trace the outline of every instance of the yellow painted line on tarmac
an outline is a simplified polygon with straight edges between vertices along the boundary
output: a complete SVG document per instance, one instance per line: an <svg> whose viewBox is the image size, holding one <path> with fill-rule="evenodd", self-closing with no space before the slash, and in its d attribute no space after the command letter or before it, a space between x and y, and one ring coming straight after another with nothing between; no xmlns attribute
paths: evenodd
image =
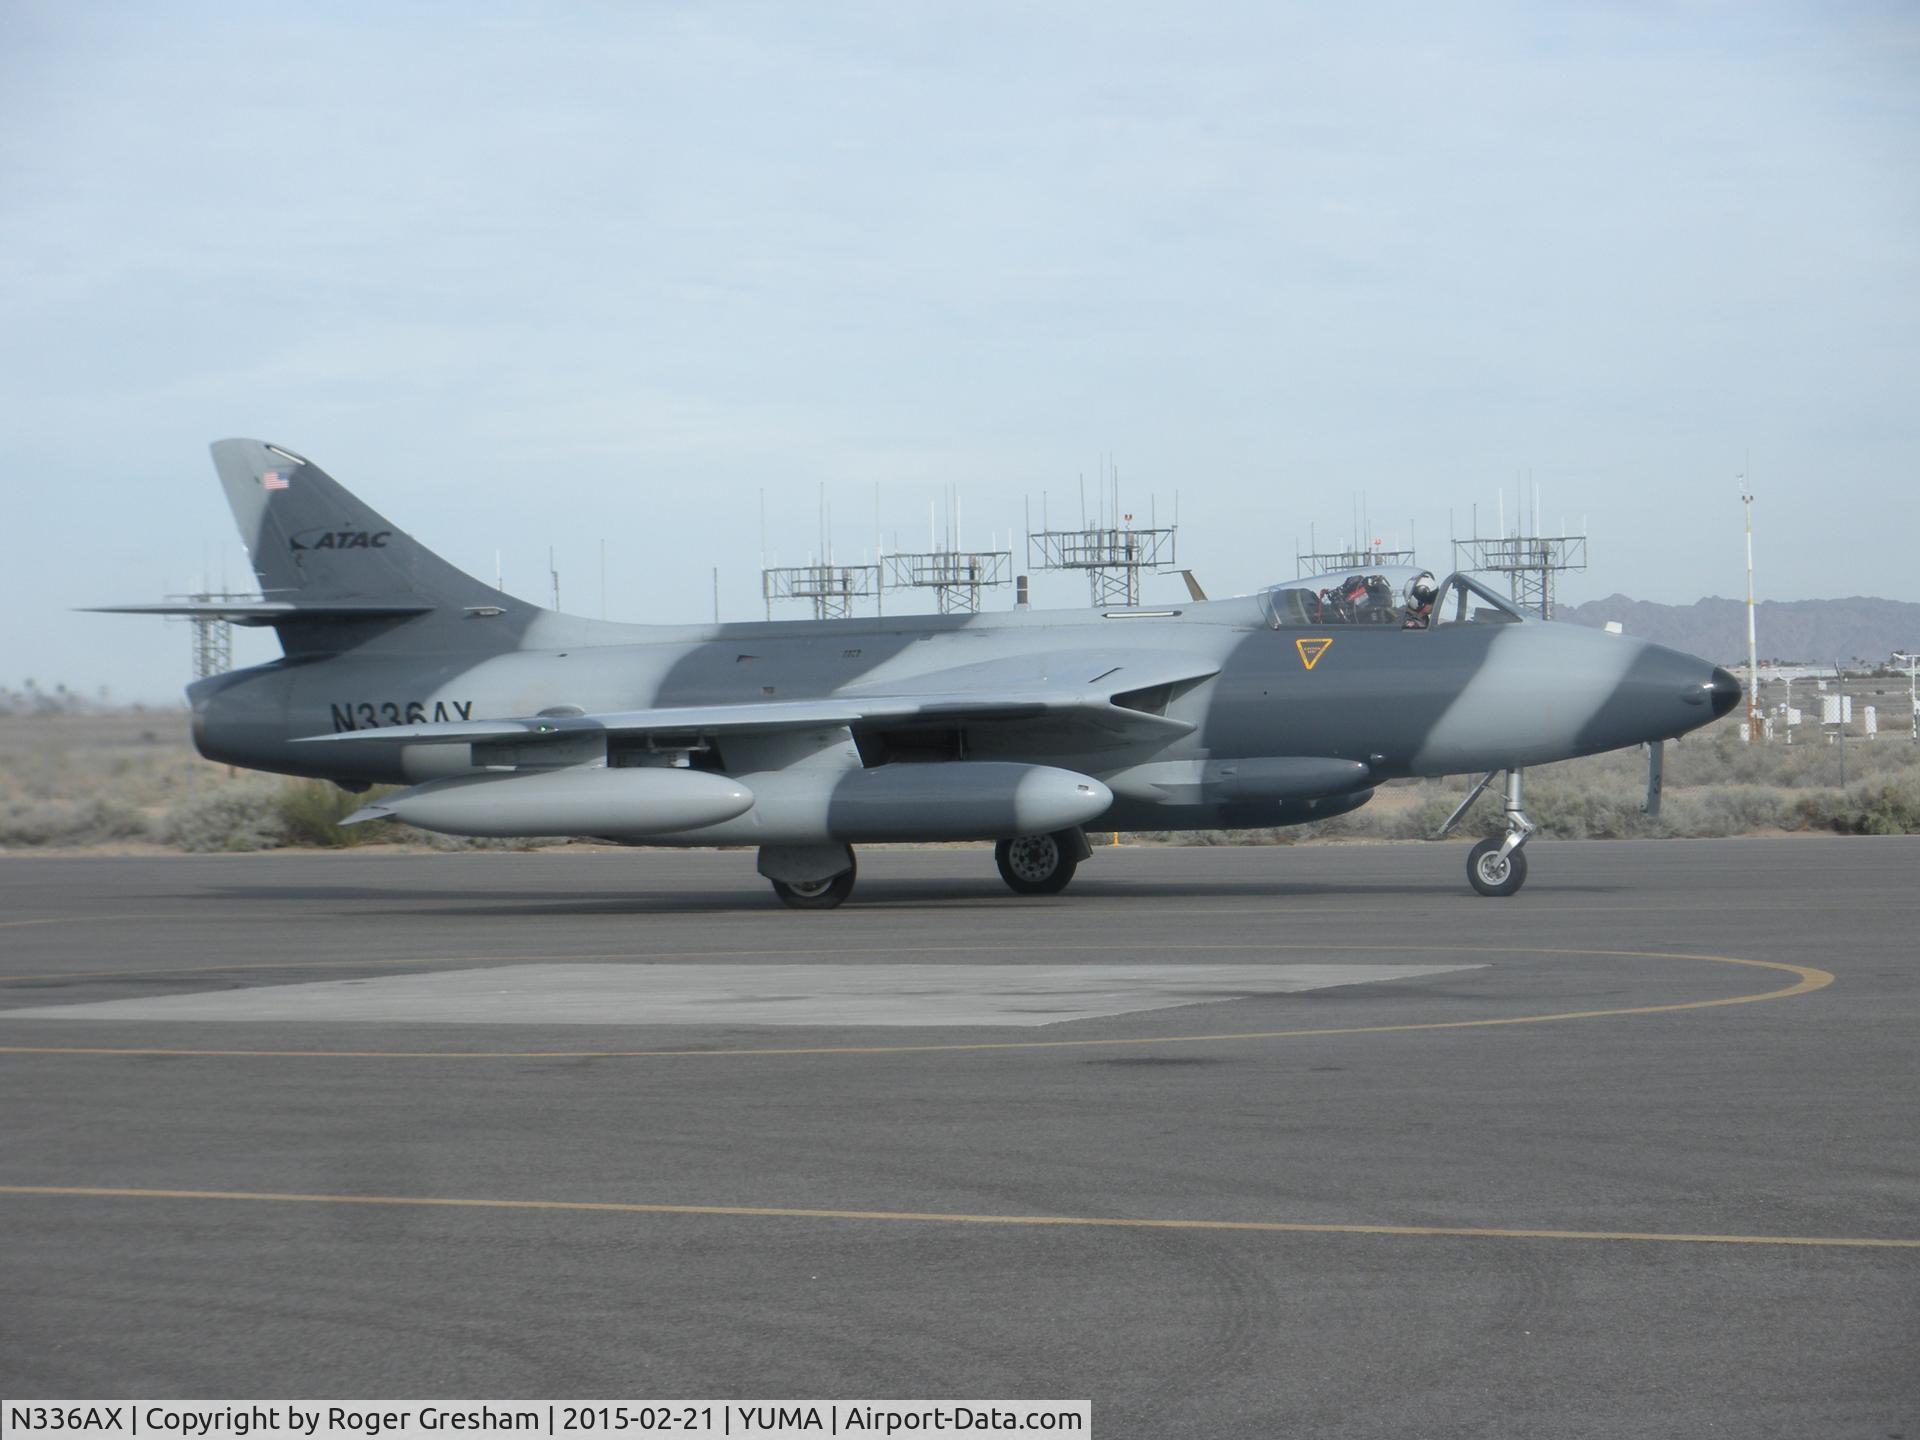
<svg viewBox="0 0 1920 1440"><path fill-rule="evenodd" d="M607 962L649 963L718 960L917 956L1003 953L1016 946L1023 956L1042 953L1116 953L1115 943L1038 943L995 940L949 945L848 946L836 944L755 948L519 954L481 954L328 958L274 961L218 962L203 965L0 975L0 985L98 979L144 979L176 975L304 969L326 970L392 966L535 964ZM1170 946L1184 952L1348 951L1394 953L1456 952L1461 953L1500 953L1497 948L1474 946L1428 946L1238 942L1196 942L1169 940L1136 942L1130 947L1162 954ZM1531 947L1513 947L1514 954L1640 953L1556 951Z"/></svg>
<svg viewBox="0 0 1920 1440"><path fill-rule="evenodd" d="M904 957L940 955L999 954L1016 947L1022 956L1051 953L1092 953L1111 957L1119 948L1164 954L1169 947L1183 953L1314 953L1444 954L1723 960L1735 964L1768 964L1713 955L1528 946L1367 944L1340 942L1198 942L1170 939L1103 943L1066 943L993 940L956 944L859 946L832 944L744 948L433 955L409 955L211 963L204 965L0 975L0 984L105 979L140 979L192 974L313 969L318 970L413 966L597 963L601 962L652 963L721 960L787 960L808 957Z"/></svg>
<svg viewBox="0 0 1920 1440"><path fill-rule="evenodd" d="M1524 1228L1042 1215L1016 1215L820 1208L360 1195L103 1187L0 1185L0 1194L39 1197L255 1202L296 1204L816 1220L991 1226L1379 1236L1383 1237L1622 1242L1828 1248L1920 1249L1920 1239L1910 1238L1719 1234Z"/></svg>
<svg viewBox="0 0 1920 1440"><path fill-rule="evenodd" d="M261 918L252 912L236 911L209 913L191 910L184 910L176 913L143 913L91 916L56 916L21 919L0 922L0 929L61 924L96 925L136 923L148 924L169 921L185 921L200 924L216 921L253 920Z"/></svg>
<svg viewBox="0 0 1920 1440"><path fill-rule="evenodd" d="M512 963L612 960L646 961L798 956L984 952L1005 950L1016 945L1024 953L1035 950L1113 952L1114 943L1035 946L1024 940L1001 939L960 945L917 947L852 947L837 945L752 949L437 957L396 956L389 959L312 959L270 962L222 962L203 965L0 975L0 986L80 979L135 978L260 970L367 967L388 964ZM112 916L60 916L0 921L0 930L70 924L84 925L175 922L242 921L259 918L245 911L211 915L188 911L179 913ZM1327 916L1367 915L1377 923L1426 924L1428 915L1403 915L1367 907L1319 907L1279 906L1235 910L1240 916L1283 916L1294 920ZM1158 940L1131 940L1125 943L1144 950L1172 944L1183 950L1357 950L1417 948L1349 945L1196 944L1171 936ZM645 907L569 912L569 918L629 919L661 913ZM1528 909L1533 918L1617 910L1614 905L1578 905ZM1218 910L1170 910L1158 908L1149 918L1175 921L1194 917L1217 918ZM1639 915L1696 914L1708 907L1704 904L1635 909ZM866 905L861 914L895 913L913 907L904 902ZM1746 907L1756 913L1796 908L1762 904ZM783 919L787 911L756 917L737 915L733 918ZM1482 947L1420 947L1470 952ZM1134 898L1118 894L1101 896L1104 901ZM1540 950L1533 953L1614 953ZM1161 898L1142 895L1142 902Z"/></svg>
<svg viewBox="0 0 1920 1440"><path fill-rule="evenodd" d="M1470 1029L1671 1013L1784 999L1826 988L1836 978L1826 970L1780 962L1716 955L1599 950L1546 950L1535 947L1273 946L1265 949L1358 950L1373 952L1513 954L1702 961L1795 974L1796 983L1779 989L1711 999L1478 1019L1267 1031L1070 1039L844 1046L648 1049L644 1050L440 1051L258 1049L74 1046L0 1046L0 1054L164 1056L211 1058L359 1059L605 1059L791 1057L846 1055L888 1055L1109 1048L1244 1042L1286 1039Z"/></svg>
<svg viewBox="0 0 1920 1440"><path fill-rule="evenodd" d="M683 961L866 957L891 957L1003 953L1014 947L1024 956L1043 953L1115 953L1115 944L1081 943L1036 943L995 940L951 945L875 946L822 945L716 949L517 954L481 954L329 958L278 961L218 962L204 965L0 975L0 985L98 979L141 979L191 974L309 969L317 970L412 966L597 963L602 962L654 963ZM1171 946L1183 952L1242 952L1256 955L1277 950L1312 952L1331 950L1390 953L1440 951L1464 953L1499 953L1490 947L1327 944L1252 942L1195 942L1170 940L1135 942L1131 948L1162 953ZM1561 952L1531 947L1515 947L1515 954L1608 953L1616 952Z"/></svg>

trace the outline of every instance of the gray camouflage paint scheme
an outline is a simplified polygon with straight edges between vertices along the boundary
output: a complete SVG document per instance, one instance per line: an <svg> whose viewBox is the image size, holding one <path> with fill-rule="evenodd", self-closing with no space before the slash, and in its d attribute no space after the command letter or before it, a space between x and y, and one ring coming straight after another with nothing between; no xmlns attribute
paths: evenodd
<svg viewBox="0 0 1920 1440"><path fill-rule="evenodd" d="M676 627L608 623L541 610L467 576L416 543L306 460L255 440L220 440L211 449L266 601L222 610L242 623L276 625L285 658L190 686L196 745L215 761L356 785L504 774L478 765L664 763L674 746L709 740L694 762L740 781L756 798L745 812L715 823L653 835L640 820L617 837L689 845L941 838L950 835L939 790L893 808L857 800L887 758L999 763L952 773L968 785L1018 778L1005 764L1047 766L1104 782L1114 796L1097 828L1142 830L1297 823L1357 808L1381 780L1518 767L1679 736L1727 712L1740 694L1734 678L1704 661L1627 636L1544 622L1279 627L1266 595L1181 604L1149 612L1047 611ZM434 724L555 713L556 734L445 744ZM730 707L708 720L640 715L665 707ZM1310 668L1295 641L1305 637L1333 640ZM791 702L824 702L828 719L809 725ZM956 832L978 834L984 811Z"/></svg>

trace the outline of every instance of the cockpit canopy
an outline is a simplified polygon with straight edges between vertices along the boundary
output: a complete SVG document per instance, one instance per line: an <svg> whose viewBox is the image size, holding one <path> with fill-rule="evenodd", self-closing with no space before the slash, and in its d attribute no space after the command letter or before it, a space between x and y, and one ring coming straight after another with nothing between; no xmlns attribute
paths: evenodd
<svg viewBox="0 0 1920 1440"><path fill-rule="evenodd" d="M1392 566L1323 574L1281 583L1262 593L1274 628L1320 628L1350 625L1388 626L1422 631L1435 624L1472 623L1516 623L1526 619L1513 602L1464 572L1456 572L1440 583L1430 571L1408 566Z"/></svg>

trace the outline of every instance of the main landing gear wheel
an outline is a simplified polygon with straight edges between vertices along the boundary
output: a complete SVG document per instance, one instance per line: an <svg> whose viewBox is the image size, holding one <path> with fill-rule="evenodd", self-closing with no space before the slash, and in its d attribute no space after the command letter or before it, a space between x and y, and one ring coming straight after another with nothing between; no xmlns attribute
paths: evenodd
<svg viewBox="0 0 1920 1440"><path fill-rule="evenodd" d="M1018 837L995 843L995 860L1003 880L1015 893L1025 895L1056 894L1064 890L1075 874L1078 862L1072 831Z"/></svg>
<svg viewBox="0 0 1920 1440"><path fill-rule="evenodd" d="M1527 861L1524 851L1516 848L1502 854L1504 840L1489 837L1477 843L1470 852L1467 867L1470 884L1480 895L1499 898L1512 895L1520 889L1527 875Z"/></svg>
<svg viewBox="0 0 1920 1440"><path fill-rule="evenodd" d="M857 874L857 864L829 879L803 882L790 882L774 879L771 884L776 896L787 906L797 909L829 909L837 907L847 899L853 890Z"/></svg>

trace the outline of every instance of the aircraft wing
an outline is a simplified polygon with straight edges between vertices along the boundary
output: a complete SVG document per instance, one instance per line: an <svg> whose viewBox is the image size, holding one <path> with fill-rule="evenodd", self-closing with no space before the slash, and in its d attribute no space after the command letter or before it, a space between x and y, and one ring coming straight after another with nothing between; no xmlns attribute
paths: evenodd
<svg viewBox="0 0 1920 1440"><path fill-rule="evenodd" d="M828 726L859 728L919 728L969 723L1063 721L1111 734L1115 743L1170 738L1192 731L1192 723L1160 713L1173 686L1200 681L1217 672L1217 664L1180 657L1144 657L1138 654L1088 655L1067 657L1023 657L949 669L818 699L679 706L596 713L553 713L521 717L375 727L303 737L296 744L460 744L540 741L600 733L628 736L768 733L782 730Z"/></svg>

